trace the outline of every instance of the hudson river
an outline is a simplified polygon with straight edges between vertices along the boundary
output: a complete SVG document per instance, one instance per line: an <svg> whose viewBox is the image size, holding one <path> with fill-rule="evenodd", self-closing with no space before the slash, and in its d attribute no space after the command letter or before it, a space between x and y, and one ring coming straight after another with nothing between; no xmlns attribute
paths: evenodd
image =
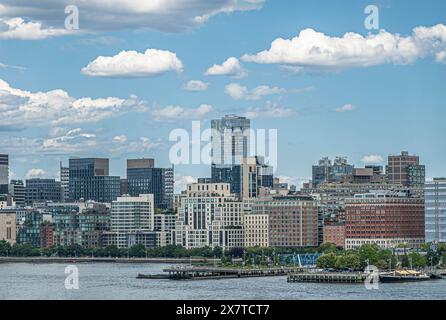
<svg viewBox="0 0 446 320"><path fill-rule="evenodd" d="M411 283L385 284L380 283L378 290L369 290L362 284L324 284L302 283L287 283L286 277L251 278L235 279L186 281L136 279L137 273L160 273L167 264L133 264L111 263L89 263L77 264L79 272L79 289L66 290L65 285L65 270L66 264L56 263L52 264L10 263L0 263L0 299L204 299L319 299L446 299L446 279Z"/></svg>

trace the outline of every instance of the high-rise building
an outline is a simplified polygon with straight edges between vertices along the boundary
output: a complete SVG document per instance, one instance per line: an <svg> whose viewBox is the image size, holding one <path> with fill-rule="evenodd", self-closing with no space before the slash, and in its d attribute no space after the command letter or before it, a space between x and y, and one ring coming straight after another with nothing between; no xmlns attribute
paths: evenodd
<svg viewBox="0 0 446 320"><path fill-rule="evenodd" d="M424 191L425 201L425 237L426 242L446 242L446 178L435 178L431 181L426 182Z"/></svg>
<svg viewBox="0 0 446 320"><path fill-rule="evenodd" d="M212 147L211 183L229 183L233 193L240 195L240 181L241 177L240 166L242 159L249 157L249 140L250 120L244 117L240 117L233 115L226 115L225 117L211 121L212 137L211 135Z"/></svg>
<svg viewBox="0 0 446 320"><path fill-rule="evenodd" d="M62 161L60 163L60 180L62 192L62 202L65 202L69 200L69 167L64 167Z"/></svg>
<svg viewBox="0 0 446 320"><path fill-rule="evenodd" d="M91 200L101 202L109 203L115 200L120 194L120 176L109 176L109 159L93 158L73 158L69 160L69 196L70 200L78 201L82 199L86 201Z"/></svg>
<svg viewBox="0 0 446 320"><path fill-rule="evenodd" d="M240 168L241 166L240 172L241 176L240 183L240 198L245 200L248 199L257 198L259 194L259 190L261 187L268 188L273 188L273 168L269 166L264 163L264 158L259 156L255 157L242 158Z"/></svg>
<svg viewBox="0 0 446 320"><path fill-rule="evenodd" d="M9 193L13 198L15 202L17 207L24 207L26 204L26 192L24 182L21 180L11 180L9 186Z"/></svg>
<svg viewBox="0 0 446 320"><path fill-rule="evenodd" d="M345 210L345 222L346 238L345 243L347 249L358 247L364 244L376 244L382 247L395 247L399 244L406 244L414 248L420 247L424 243L425 237L425 232L424 228L425 224L424 200L419 197L412 197L406 192L396 192L388 191L378 191L362 194L357 194L352 198L346 199Z"/></svg>
<svg viewBox="0 0 446 320"><path fill-rule="evenodd" d="M400 155L388 155L388 163L386 167L386 172L387 178L389 183L396 184L400 184L411 189L415 193L421 196L424 188L425 178L425 166L419 164L419 156L413 155L409 155L408 151L402 151Z"/></svg>
<svg viewBox="0 0 446 320"><path fill-rule="evenodd" d="M111 233L115 237L116 245L121 248L124 247L129 247L132 245L140 242L140 238L142 238L142 234L146 234L155 235L154 229L155 225L154 214L154 196L151 194L142 194L137 197L119 197L114 201L112 202L111 213Z"/></svg>
<svg viewBox="0 0 446 320"><path fill-rule="evenodd" d="M244 239L244 247L269 247L269 218L268 213L253 213L249 212L244 215L243 219Z"/></svg>
<svg viewBox="0 0 446 320"><path fill-rule="evenodd" d="M252 204L252 214L268 214L269 238L269 245L273 247L314 247L318 246L319 239L318 232L318 209L316 200L309 196L292 195L294 196L283 196L273 197L269 199L261 199Z"/></svg>
<svg viewBox="0 0 446 320"><path fill-rule="evenodd" d="M61 183L53 179L34 178L32 179L27 179L25 189L25 196L27 205L33 205L34 203L41 202L51 201L52 202L60 202L62 197Z"/></svg>
<svg viewBox="0 0 446 320"><path fill-rule="evenodd" d="M241 159L249 156L248 147L249 149L249 136L248 131L250 128L250 120L246 118L233 115L226 115L225 117L211 121L212 137L211 135L212 147L212 164L221 165L233 165L241 163Z"/></svg>
<svg viewBox="0 0 446 320"><path fill-rule="evenodd" d="M7 185L9 182L9 156L6 154L0 154L0 185Z"/></svg>
<svg viewBox="0 0 446 320"><path fill-rule="evenodd" d="M141 194L154 194L154 202L155 208L167 209L173 207L174 179L174 168L155 168L154 159L128 159L127 162L127 182L126 182L128 195L137 196Z"/></svg>

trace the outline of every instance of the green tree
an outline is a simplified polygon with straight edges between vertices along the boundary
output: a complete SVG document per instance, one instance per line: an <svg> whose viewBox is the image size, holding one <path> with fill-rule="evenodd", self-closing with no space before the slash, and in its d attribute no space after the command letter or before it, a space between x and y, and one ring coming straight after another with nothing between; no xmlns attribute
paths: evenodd
<svg viewBox="0 0 446 320"><path fill-rule="evenodd" d="M332 253L325 254L319 257L316 262L318 268L324 268L326 269L331 268L335 268L336 262L338 257L335 253L331 252Z"/></svg>
<svg viewBox="0 0 446 320"><path fill-rule="evenodd" d="M337 269L359 269L361 266L360 258L358 254L354 253L351 253L347 254L338 256L336 260L335 267Z"/></svg>
<svg viewBox="0 0 446 320"><path fill-rule="evenodd" d="M320 245L318 249L318 252L323 253L329 253L336 252L337 250L337 246L335 244L327 242Z"/></svg>
<svg viewBox="0 0 446 320"><path fill-rule="evenodd" d="M144 245L142 244L137 244L133 246L129 249L129 256L132 257L145 257L146 255L146 249Z"/></svg>
<svg viewBox="0 0 446 320"><path fill-rule="evenodd" d="M411 261L412 267L417 268L421 268L426 267L427 263L427 259L426 256L422 256L420 253L416 252L413 252L408 255L409 261Z"/></svg>
<svg viewBox="0 0 446 320"><path fill-rule="evenodd" d="M0 256L7 256L11 254L11 247L10 243L4 240L1 240L0 243Z"/></svg>

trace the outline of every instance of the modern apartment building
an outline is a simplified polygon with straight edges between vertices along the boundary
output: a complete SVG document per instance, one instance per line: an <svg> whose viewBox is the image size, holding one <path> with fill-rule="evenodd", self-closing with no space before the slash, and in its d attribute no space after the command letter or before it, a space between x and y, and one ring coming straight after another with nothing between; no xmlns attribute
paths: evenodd
<svg viewBox="0 0 446 320"><path fill-rule="evenodd" d="M347 158L343 157L336 157L333 162L327 157L323 157L317 164L312 167L312 181L313 187L318 187L320 184L325 183L340 182L344 180L346 176L354 174L353 173L354 166L347 163Z"/></svg>
<svg viewBox="0 0 446 320"><path fill-rule="evenodd" d="M116 245L121 248L130 246L137 243L139 238L143 238L144 233L154 234L155 223L154 214L154 198L152 194L143 194L136 197L119 197L114 201L112 202L111 211L111 232L116 234Z"/></svg>
<svg viewBox="0 0 446 320"><path fill-rule="evenodd" d="M281 196L258 200L252 206L252 214L268 214L269 238L269 245L275 247L285 247L289 248L296 247L314 247L318 246L318 209L316 200L309 196L294 195L292 196Z"/></svg>
<svg viewBox="0 0 446 320"><path fill-rule="evenodd" d="M127 159L127 174L126 185L127 193L132 196L138 196L141 194L154 194L154 202L155 208L165 209L169 209L173 207L174 181L174 168L154 168L155 163L153 159Z"/></svg>
<svg viewBox="0 0 446 320"><path fill-rule="evenodd" d="M384 248L394 247L400 244L406 244L414 248L418 248L424 243L425 237L425 219L424 200L420 197L410 197L407 193L387 191L376 191L371 193L359 194L346 200L345 209L346 248L348 249L360 246L364 244L376 244Z"/></svg>
<svg viewBox="0 0 446 320"><path fill-rule="evenodd" d="M109 176L109 159L97 158L73 158L69 160L69 199L73 201L85 200L83 201L91 200L101 202L109 203L115 200L120 194L120 177L116 176Z"/></svg>
<svg viewBox="0 0 446 320"><path fill-rule="evenodd" d="M446 242L446 178L435 178L431 181L426 182L425 187L425 238L426 242Z"/></svg>

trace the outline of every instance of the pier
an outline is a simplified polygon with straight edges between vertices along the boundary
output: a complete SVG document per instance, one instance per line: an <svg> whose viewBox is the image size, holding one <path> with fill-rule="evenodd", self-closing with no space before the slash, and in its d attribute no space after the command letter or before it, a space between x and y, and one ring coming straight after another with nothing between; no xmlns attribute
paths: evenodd
<svg viewBox="0 0 446 320"><path fill-rule="evenodd" d="M164 274L150 275L139 274L137 278L142 279L159 279L182 280L198 280L221 279L257 277L285 276L291 273L300 271L300 268L260 268L254 269L232 268L204 267L171 267L163 270Z"/></svg>
<svg viewBox="0 0 446 320"><path fill-rule="evenodd" d="M295 273L288 275L287 282L305 282L328 283L362 283L367 279L368 274L360 272L339 273L335 273L329 272L331 273L317 272L307 272L303 273Z"/></svg>

